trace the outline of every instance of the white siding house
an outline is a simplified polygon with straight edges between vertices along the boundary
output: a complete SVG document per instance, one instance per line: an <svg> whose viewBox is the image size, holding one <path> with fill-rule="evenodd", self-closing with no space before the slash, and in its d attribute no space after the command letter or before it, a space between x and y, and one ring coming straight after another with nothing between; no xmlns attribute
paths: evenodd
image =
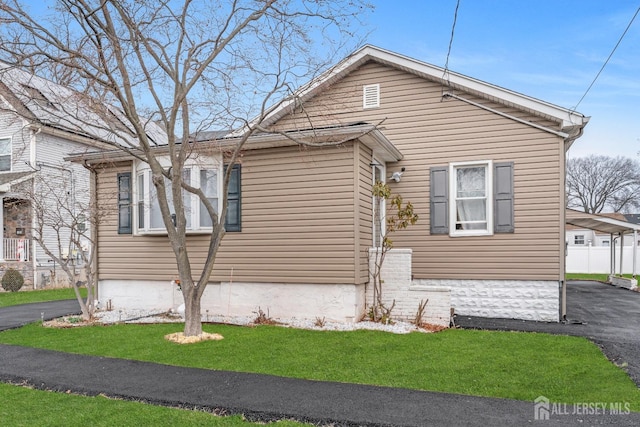
<svg viewBox="0 0 640 427"><path fill-rule="evenodd" d="M68 207L70 217L82 206L89 206L89 171L81 165L67 162L63 159L70 154L94 151L102 146L86 136L63 129L65 122L74 122L74 117L64 118L69 111L78 110L78 106L73 107L69 103L73 98L69 90L19 69L0 64L0 198L3 208L0 212L3 227L0 231L0 273L9 267L17 268L22 272L28 285L36 287L43 285L55 269L55 263L33 239L37 222L34 215L41 210L43 215L60 213L60 198ZM69 247L69 231L57 233L49 226L43 230L45 245L57 256L74 256L76 250L90 249ZM36 207L35 197L41 197L41 209ZM63 108L60 99L61 94L65 95ZM88 221L85 226L90 232Z"/></svg>

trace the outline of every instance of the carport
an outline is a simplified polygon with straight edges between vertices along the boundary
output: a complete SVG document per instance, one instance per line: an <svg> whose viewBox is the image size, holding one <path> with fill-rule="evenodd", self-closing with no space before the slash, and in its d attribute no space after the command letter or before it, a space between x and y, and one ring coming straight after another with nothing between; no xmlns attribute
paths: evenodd
<svg viewBox="0 0 640 427"><path fill-rule="evenodd" d="M565 219L566 224L610 234L611 238L610 252L611 262L611 275L615 274L616 270L614 236L619 237L621 249L624 245L624 238L626 234L633 234L633 261L632 265L633 277L636 277L637 268L636 264L637 244L638 231L640 230L640 225L603 216L567 209ZM619 264L620 268L619 270L622 274L623 256L623 252L621 250Z"/></svg>
<svg viewBox="0 0 640 427"><path fill-rule="evenodd" d="M620 274L622 274L623 268L624 241L625 235L633 235L633 253L632 270L633 278L636 278L637 270L636 260L637 256L638 231L640 230L640 225L595 214L591 214L567 208L564 221L568 224L609 234L611 239L610 250L610 255L611 275L616 275L616 264L618 264ZM566 315L566 288L563 284L562 297L562 318L564 319ZM616 259L616 246L614 243L614 238L620 238L620 252L619 263Z"/></svg>

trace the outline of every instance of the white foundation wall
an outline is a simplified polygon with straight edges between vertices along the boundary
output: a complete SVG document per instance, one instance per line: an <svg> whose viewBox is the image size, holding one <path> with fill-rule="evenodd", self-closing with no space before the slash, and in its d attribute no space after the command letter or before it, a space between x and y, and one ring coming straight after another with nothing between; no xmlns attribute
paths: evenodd
<svg viewBox="0 0 640 427"><path fill-rule="evenodd" d="M443 326L449 326L450 322L451 297L449 287L440 286L424 286L413 282L411 269L412 253L411 249L398 248L389 250L385 255L381 271L383 304L389 308L396 302L391 314L393 319L408 321L414 321L421 302L426 301L426 306L423 312L422 322ZM366 290L366 300L369 306L373 300L373 282L371 278ZM371 248L370 253L370 271L373 271L373 265L376 249Z"/></svg>
<svg viewBox="0 0 640 427"><path fill-rule="evenodd" d="M493 280L471 280L419 279L413 281L417 285L428 287L446 287L451 289L451 302L456 314L492 318L510 318L527 320L559 322L560 298L560 284L556 281Z"/></svg>
<svg viewBox="0 0 640 427"><path fill-rule="evenodd" d="M365 310L364 285L340 284L332 285L302 284L246 283L223 283L209 283L203 295L201 303L203 316L210 315L233 316L256 316L259 310L276 320L323 318L328 321L349 322L359 321ZM182 295L178 287L170 282L126 280L100 280L99 285L99 300L104 307L109 301L113 309L137 309L166 311L177 308L183 301Z"/></svg>

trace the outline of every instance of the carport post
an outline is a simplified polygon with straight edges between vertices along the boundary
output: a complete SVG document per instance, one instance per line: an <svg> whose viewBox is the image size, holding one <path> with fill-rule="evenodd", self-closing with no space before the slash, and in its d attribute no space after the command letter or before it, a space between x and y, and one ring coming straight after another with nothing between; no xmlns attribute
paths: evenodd
<svg viewBox="0 0 640 427"><path fill-rule="evenodd" d="M621 251L620 252L620 276L624 275L623 274L623 263L624 243L624 232L620 232Z"/></svg>
<svg viewBox="0 0 640 427"><path fill-rule="evenodd" d="M632 273L632 278L636 279L637 255L637 246L638 238L637 231L638 230L634 229L633 234L633 252Z"/></svg>
<svg viewBox="0 0 640 427"><path fill-rule="evenodd" d="M610 235L610 275L615 275L615 245L614 236L612 232Z"/></svg>

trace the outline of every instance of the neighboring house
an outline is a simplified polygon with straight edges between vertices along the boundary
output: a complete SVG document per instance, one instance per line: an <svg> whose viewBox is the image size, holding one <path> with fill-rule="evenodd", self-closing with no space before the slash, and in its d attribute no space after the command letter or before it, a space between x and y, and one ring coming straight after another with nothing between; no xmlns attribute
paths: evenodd
<svg viewBox="0 0 640 427"><path fill-rule="evenodd" d="M354 322L365 316L369 283L369 251L377 240L372 221L379 207L373 205L371 190L374 180L387 180L392 190L414 204L419 223L393 235L395 249L388 254L383 292L389 301L395 298L398 317L413 317L421 299L428 298L426 313L433 309L444 292L458 314L557 321L560 316L560 289L565 273L565 153L587 124L588 118L576 112L372 46L365 46L301 89L287 102L273 109L262 126L272 132L252 135L230 185L230 220L203 303L203 314L251 315L261 309L276 318L322 318ZM114 204L113 192L120 190L121 219L114 215L98 228L99 298L117 308L173 308L183 301L173 281L177 276L174 257L162 225L155 216L147 165L118 154L107 160L101 156L83 156L83 161L97 166L97 203L104 205ZM220 175L224 166L223 155L212 155L188 166L193 181L220 202ZM208 226L192 200L190 254L198 266L205 256ZM223 138L199 143L203 148L233 144L242 130ZM340 145L299 146L291 138L323 143L340 141Z"/></svg>
<svg viewBox="0 0 640 427"><path fill-rule="evenodd" d="M640 224L640 214L624 214L626 221L636 224Z"/></svg>
<svg viewBox="0 0 640 427"><path fill-rule="evenodd" d="M78 228L91 232L89 221L83 222L83 214L79 210L87 207L90 199L89 171L81 165L67 162L63 158L70 154L96 150L105 147L99 140L111 140L115 136L108 130L114 127L116 117L106 120L93 112L87 105L87 97L74 91L15 67L0 63L0 198L3 207L0 218L3 226L0 236L0 268L14 267L22 271L28 285L42 286L52 279L51 274L57 266L41 246L33 243L36 212L41 212L46 215L52 210L57 210L58 201L69 209L69 215L79 221ZM78 251L91 249L83 243L80 248L69 244L69 232L56 233L50 226L43 229L45 244L56 256L79 258ZM35 208L41 202L45 209Z"/></svg>
<svg viewBox="0 0 640 427"><path fill-rule="evenodd" d="M567 224L566 229L566 241L568 246L604 246L606 247L611 246L612 242L611 234L585 228L581 228L573 225ZM600 216L626 222L633 222L628 219L628 215L617 213L599 213ZM624 242L625 246L633 246L633 238L627 237ZM615 245L620 245L620 239L614 236L613 239Z"/></svg>

